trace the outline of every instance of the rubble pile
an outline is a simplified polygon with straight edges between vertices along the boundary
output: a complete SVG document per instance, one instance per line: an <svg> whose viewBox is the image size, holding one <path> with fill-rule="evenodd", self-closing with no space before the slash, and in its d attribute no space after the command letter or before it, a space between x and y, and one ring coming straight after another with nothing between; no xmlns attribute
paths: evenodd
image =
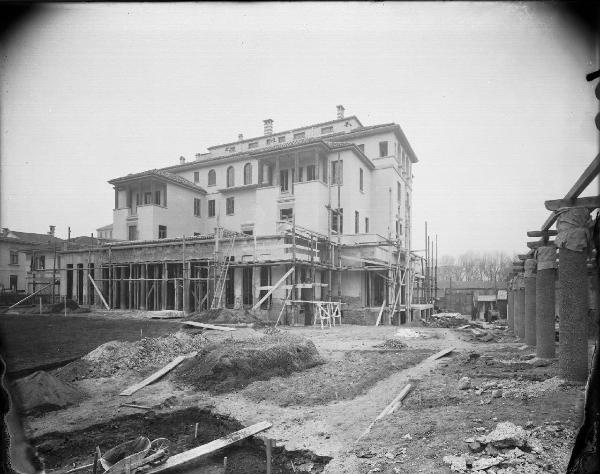
<svg viewBox="0 0 600 474"><path fill-rule="evenodd" d="M111 341L101 345L81 358L55 371L60 380L71 381L90 378L108 377L123 374L130 371L145 372L165 365L178 356L198 350L206 344L206 338L199 334L193 335L182 331L161 337L153 338L143 338L137 342Z"/></svg>
<svg viewBox="0 0 600 474"><path fill-rule="evenodd" d="M372 347L377 348L392 350L398 350L402 349L406 347L406 344L399 340L400 339L392 338L388 338L383 342Z"/></svg>
<svg viewBox="0 0 600 474"><path fill-rule="evenodd" d="M459 313L435 313L426 321L422 319L422 322L424 326L440 328L452 328L461 326L469 322Z"/></svg>
<svg viewBox="0 0 600 474"><path fill-rule="evenodd" d="M496 381L489 381L479 384L475 384L470 377L465 376L458 381L457 386L458 390L471 391L476 395L494 398L503 398L524 399L537 398L549 392L558 390L566 382L558 377L554 377L538 382L532 382L513 379L504 379ZM488 399L487 403L491 402Z"/></svg>
<svg viewBox="0 0 600 474"><path fill-rule="evenodd" d="M510 422L499 422L491 432L485 435L463 439L467 445L468 453L456 455L447 455L443 457L443 462L450 467L452 472L485 472L491 474L534 473L551 473L558 472L553 461L549 456L548 449L541 441L563 430L559 422L549 423L543 427L538 427L529 431Z"/></svg>

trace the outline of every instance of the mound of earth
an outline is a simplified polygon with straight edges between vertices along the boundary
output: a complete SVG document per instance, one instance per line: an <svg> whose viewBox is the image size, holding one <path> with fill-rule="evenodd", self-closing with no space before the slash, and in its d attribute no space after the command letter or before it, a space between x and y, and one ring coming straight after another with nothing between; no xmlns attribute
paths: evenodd
<svg viewBox="0 0 600 474"><path fill-rule="evenodd" d="M199 334L190 334L183 331L179 331L162 337L150 338L144 338L136 342L116 341L110 341L101 345L81 358L55 371L57 377L62 380L69 381L91 378L108 377L125 373L131 371L136 371L142 373L148 373L167 364L176 357L199 349L207 343L205 337Z"/></svg>
<svg viewBox="0 0 600 474"><path fill-rule="evenodd" d="M186 360L175 370L174 379L179 384L213 392L220 393L244 387L254 381L268 379L274 376L283 376L324 363L313 342L305 338L282 333L278 334L266 334L258 337L242 340L229 338L217 343L203 347L196 357Z"/></svg>
<svg viewBox="0 0 600 474"><path fill-rule="evenodd" d="M78 402L84 398L86 394L73 386L60 380L56 377L44 371L38 371L28 376L20 379L13 382L18 405L23 413L40 413L60 409Z"/></svg>
<svg viewBox="0 0 600 474"><path fill-rule="evenodd" d="M244 309L235 310L226 308L220 308L216 309L211 309L197 313L194 313L188 320L202 323L219 324L251 324L259 322L261 321L248 310Z"/></svg>

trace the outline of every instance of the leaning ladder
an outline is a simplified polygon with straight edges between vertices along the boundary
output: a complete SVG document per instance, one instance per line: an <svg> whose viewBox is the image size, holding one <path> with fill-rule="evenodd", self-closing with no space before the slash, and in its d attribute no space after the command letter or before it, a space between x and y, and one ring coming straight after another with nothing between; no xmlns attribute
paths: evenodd
<svg viewBox="0 0 600 474"><path fill-rule="evenodd" d="M219 272L219 276L215 290L213 295L213 299L211 305L211 309L219 308L221 303L224 288L227 277L229 266L235 243L236 236L235 233L231 239L231 243L229 253L225 256L226 264L222 264Z"/></svg>

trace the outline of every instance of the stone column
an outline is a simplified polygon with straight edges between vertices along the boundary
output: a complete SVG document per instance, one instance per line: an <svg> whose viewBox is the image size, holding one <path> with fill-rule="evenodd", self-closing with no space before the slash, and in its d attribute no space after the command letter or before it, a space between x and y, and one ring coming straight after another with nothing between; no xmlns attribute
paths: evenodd
<svg viewBox="0 0 600 474"><path fill-rule="evenodd" d="M556 248L553 246L542 246L537 251L537 259L538 263L537 267L536 290L536 356L540 358L551 358L555 357L555 302L556 262Z"/></svg>
<svg viewBox="0 0 600 474"><path fill-rule="evenodd" d="M525 324L525 341L527 345L536 346L536 277L537 261L534 259L528 259L525 261L524 282Z"/></svg>
<svg viewBox="0 0 600 474"><path fill-rule="evenodd" d="M507 289L507 320L508 328L510 332L514 332L514 297L513 282L513 278L508 282Z"/></svg>
<svg viewBox="0 0 600 474"><path fill-rule="evenodd" d="M525 301L524 294L524 280L523 273L519 273L516 278L515 290L514 303L514 317L515 335L524 340L525 335L524 328Z"/></svg>
<svg viewBox="0 0 600 474"><path fill-rule="evenodd" d="M559 306L560 310L559 333L559 375L563 378L571 380L586 381L588 374L587 310L588 303L587 260L589 212L586 208L570 208L559 212L557 223L558 234L555 240L559 253L558 277L560 282Z"/></svg>

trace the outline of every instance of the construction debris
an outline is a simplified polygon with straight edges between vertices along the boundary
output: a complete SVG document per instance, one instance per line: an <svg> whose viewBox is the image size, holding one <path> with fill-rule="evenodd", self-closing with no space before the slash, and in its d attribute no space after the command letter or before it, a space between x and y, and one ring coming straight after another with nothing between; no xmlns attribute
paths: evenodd
<svg viewBox="0 0 600 474"><path fill-rule="evenodd" d="M187 319L190 321L199 323L220 324L251 324L259 322L260 320L248 310L242 309L237 310L225 308L220 308L216 309L211 309L193 314Z"/></svg>
<svg viewBox="0 0 600 474"><path fill-rule="evenodd" d="M64 408L80 401L86 397L85 393L69 384L44 371L38 371L26 377L17 380L13 382L18 404L23 413L40 413Z"/></svg>
<svg viewBox="0 0 600 474"><path fill-rule="evenodd" d="M460 313L437 313L430 316L428 320L422 320L423 325L428 327L449 328L457 327L463 325L468 322Z"/></svg>

